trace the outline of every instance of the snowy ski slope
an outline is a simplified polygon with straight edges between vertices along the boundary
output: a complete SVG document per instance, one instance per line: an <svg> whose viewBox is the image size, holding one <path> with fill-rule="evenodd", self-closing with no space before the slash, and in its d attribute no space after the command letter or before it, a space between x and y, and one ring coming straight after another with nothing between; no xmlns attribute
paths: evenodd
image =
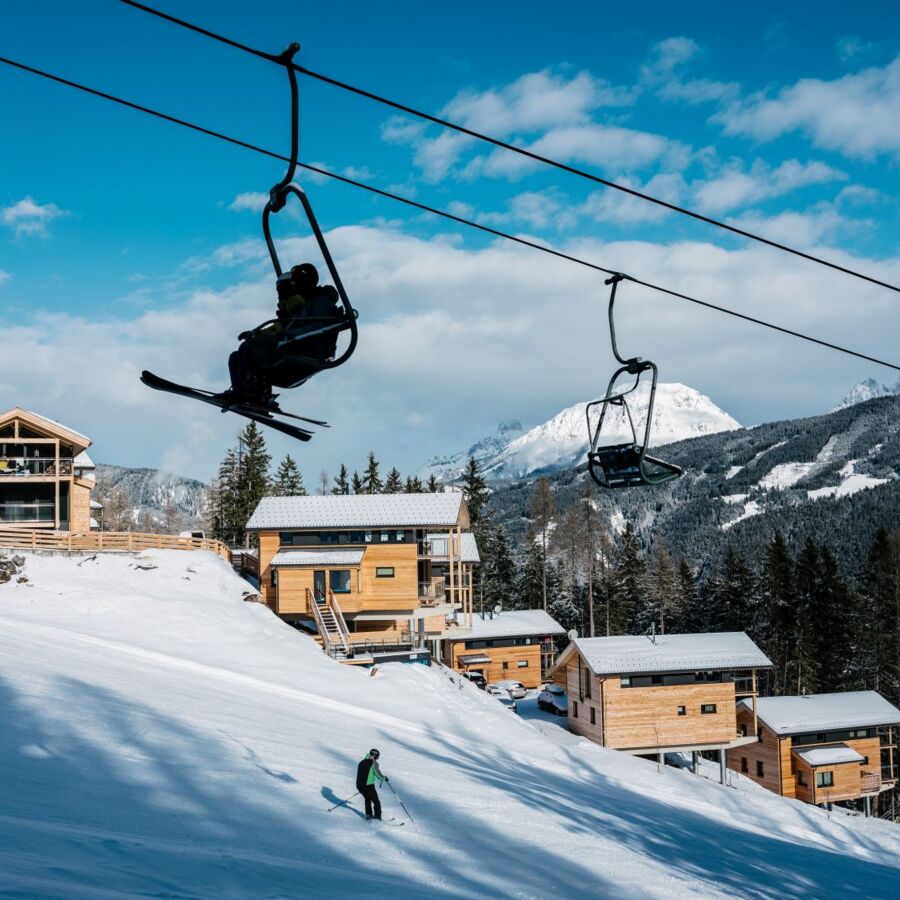
<svg viewBox="0 0 900 900"><path fill-rule="evenodd" d="M541 722L517 717L469 684L459 685L439 668L393 665L370 671L339 666L259 604L241 602L246 586L213 554L158 551L140 557L154 569L136 569L134 557L29 557L25 568L32 585L0 584L0 897L541 897L900 897L900 828L883 822L836 816L774 797L741 779L738 790L598 748ZM364 822L358 805L327 813L328 806L353 793L355 764L372 745L415 821L397 829ZM388 790L382 792L386 814L406 818Z"/></svg>

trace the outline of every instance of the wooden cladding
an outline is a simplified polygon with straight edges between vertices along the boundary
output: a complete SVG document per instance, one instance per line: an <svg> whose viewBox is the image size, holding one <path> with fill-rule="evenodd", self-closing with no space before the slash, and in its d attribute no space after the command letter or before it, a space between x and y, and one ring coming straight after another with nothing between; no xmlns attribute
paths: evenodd
<svg viewBox="0 0 900 900"><path fill-rule="evenodd" d="M542 683L541 662L541 649L539 643L529 645L506 647L491 647L477 650L466 650L464 641L450 641L450 666L459 671L481 671L488 683L507 679L519 681L527 688L536 688ZM461 655L476 655L490 657L490 662L465 666L458 660Z"/></svg>

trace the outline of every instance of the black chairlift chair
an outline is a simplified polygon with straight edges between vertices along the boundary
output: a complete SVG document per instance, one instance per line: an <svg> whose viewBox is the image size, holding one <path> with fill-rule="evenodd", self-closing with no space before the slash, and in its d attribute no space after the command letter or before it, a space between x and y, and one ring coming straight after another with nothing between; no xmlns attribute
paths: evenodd
<svg viewBox="0 0 900 900"><path fill-rule="evenodd" d="M638 358L622 359L617 348L613 314L617 285L626 277L617 273L605 281L611 288L608 315L613 354L621 365L611 377L604 398L586 404L586 414L589 437L588 468L592 479L601 487L610 489L660 484L680 476L683 472L680 467L648 455L648 451L658 372L657 366L651 361ZM643 437L640 443L627 398L639 386L641 375L651 371L652 377ZM623 408L632 436L631 441L617 444L603 444L603 426L610 407ZM620 376L627 373L635 378L634 384L626 390L614 392L615 385ZM592 423L591 409L600 406L600 414L595 427Z"/></svg>

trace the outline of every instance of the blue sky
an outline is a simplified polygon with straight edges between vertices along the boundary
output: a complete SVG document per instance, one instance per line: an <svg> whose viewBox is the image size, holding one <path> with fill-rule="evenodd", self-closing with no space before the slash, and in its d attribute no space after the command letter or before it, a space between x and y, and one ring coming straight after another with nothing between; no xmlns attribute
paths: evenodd
<svg viewBox="0 0 900 900"><path fill-rule="evenodd" d="M624 182L899 282L897 187L900 156L900 9L886 3L817 3L814 15L794 5L642 4L640 11L606 4L566 4L548 13L546 4L312 4L266 1L253 3L164 3L162 8L270 51L299 39L304 64ZM0 68L0 295L9 349L0 358L0 405L27 405L91 434L101 461L163 466L208 477L239 423L200 406L152 395L135 381L141 367L205 386L224 387L225 359L237 333L270 315L271 296L255 198L281 176L280 164L5 68ZM351 362L284 399L285 407L330 419L334 426L303 449L273 437L273 451L296 450L308 481L342 461L359 467L368 448L407 472L433 454L463 447L511 416L531 425L602 390L609 366L601 284L590 274L446 225L345 187L303 178L361 314L361 349ZM893 360L899 323L897 295L786 257L559 173L521 165L521 158L490 150L319 83L302 80L301 158L585 255L594 260ZM276 150L287 149L287 83L277 68L109 0L82 3L38 2L5 11L0 53ZM891 374L636 291L622 315L626 347L658 361L662 379L692 384L746 424L827 410L854 381L871 374L893 382ZM287 212L276 225L288 256L310 252L299 219Z"/></svg>

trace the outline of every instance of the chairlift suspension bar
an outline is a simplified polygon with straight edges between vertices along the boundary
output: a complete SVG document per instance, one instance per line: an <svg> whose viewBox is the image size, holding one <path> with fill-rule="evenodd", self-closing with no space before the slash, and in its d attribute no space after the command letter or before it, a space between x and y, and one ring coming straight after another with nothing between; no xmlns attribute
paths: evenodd
<svg viewBox="0 0 900 900"><path fill-rule="evenodd" d="M297 167L438 217L608 275L621 274L614 270L564 252L550 246L499 230L483 224L314 165L298 162ZM185 128L274 159L289 162L289 157L237 138L51 73L0 55L0 63ZM770 330L900 372L900 365L764 320L683 293L633 276L623 276L627 280L652 290Z"/></svg>
<svg viewBox="0 0 900 900"><path fill-rule="evenodd" d="M410 106L297 64L289 63L301 74L415 117L519 155L614 190L621 192L720 229L899 293L900 287L872 276L716 219L559 161ZM136 0L119 0L123 3L159 18L270 62L282 62L281 58L257 49L147 5Z"/></svg>

